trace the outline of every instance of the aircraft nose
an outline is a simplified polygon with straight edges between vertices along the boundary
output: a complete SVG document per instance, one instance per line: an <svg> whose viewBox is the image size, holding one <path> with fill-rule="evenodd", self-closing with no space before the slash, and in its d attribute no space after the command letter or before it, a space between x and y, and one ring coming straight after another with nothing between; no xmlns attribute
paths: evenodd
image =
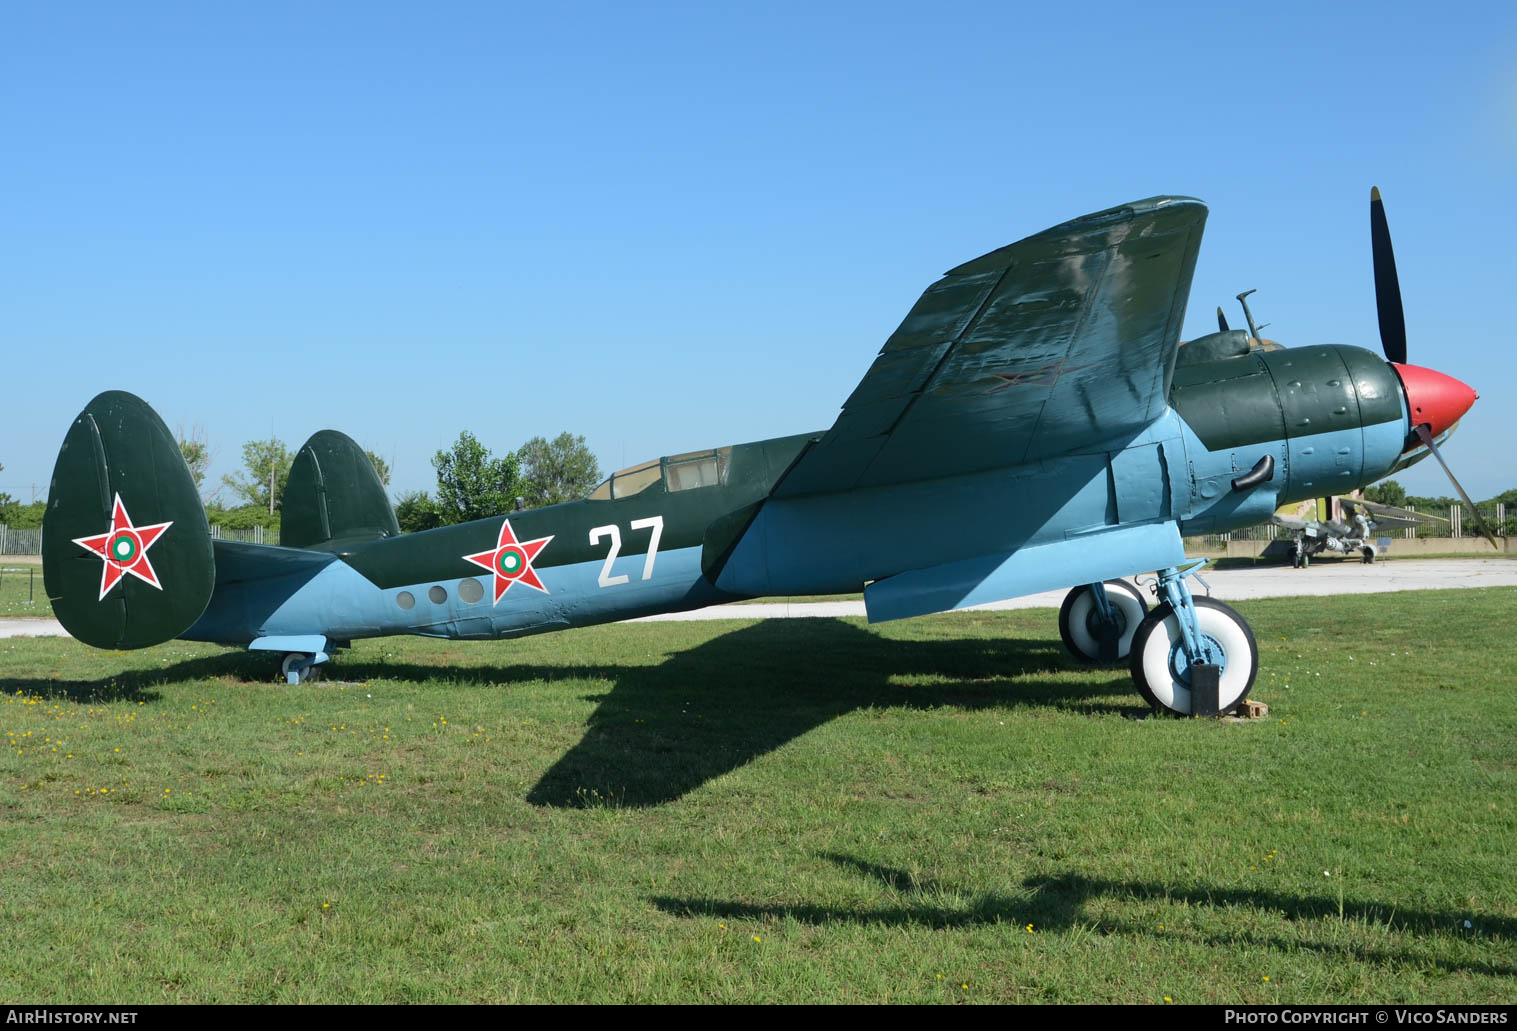
<svg viewBox="0 0 1517 1031"><path fill-rule="evenodd" d="M1435 438L1454 425L1469 410L1479 395L1469 386L1455 378L1434 370L1413 365L1391 363L1403 384L1412 425L1426 424Z"/></svg>

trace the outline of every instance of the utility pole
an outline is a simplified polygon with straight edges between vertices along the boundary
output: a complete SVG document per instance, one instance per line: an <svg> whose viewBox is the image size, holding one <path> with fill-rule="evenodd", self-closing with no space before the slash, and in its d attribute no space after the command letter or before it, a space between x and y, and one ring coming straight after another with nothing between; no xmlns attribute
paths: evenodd
<svg viewBox="0 0 1517 1031"><path fill-rule="evenodd" d="M272 516L275 506L275 498L274 493L275 489L276 463L274 457L274 439L271 437L269 452L270 467L269 490L269 511Z"/></svg>

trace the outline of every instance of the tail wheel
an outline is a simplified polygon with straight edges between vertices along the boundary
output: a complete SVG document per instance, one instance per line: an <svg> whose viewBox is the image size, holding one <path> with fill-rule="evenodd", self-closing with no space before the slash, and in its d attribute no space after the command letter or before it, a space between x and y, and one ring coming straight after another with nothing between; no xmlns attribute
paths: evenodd
<svg viewBox="0 0 1517 1031"><path fill-rule="evenodd" d="M1070 654L1078 661L1085 663L1101 663L1101 627L1100 612L1089 585L1082 585L1067 593L1060 610L1059 626L1062 639ZM1136 587L1124 580L1110 580L1104 582L1109 605L1117 619L1119 630L1116 659L1121 660L1128 656L1134 636L1148 611L1147 603Z"/></svg>
<svg viewBox="0 0 1517 1031"><path fill-rule="evenodd" d="M1191 715L1188 662L1185 652L1179 619L1170 605L1164 602L1149 613L1137 630L1132 642L1130 668L1138 691L1150 705L1176 715ZM1193 600L1200 632L1222 656L1219 684L1219 710L1226 713L1244 700L1253 684L1258 670L1259 656L1257 643L1246 621L1233 608L1209 598L1195 596Z"/></svg>
<svg viewBox="0 0 1517 1031"><path fill-rule="evenodd" d="M312 662L313 656L309 654L300 652L292 652L286 654L282 661L280 670L283 680L288 684L294 684L303 683L316 678L319 674L319 667Z"/></svg>

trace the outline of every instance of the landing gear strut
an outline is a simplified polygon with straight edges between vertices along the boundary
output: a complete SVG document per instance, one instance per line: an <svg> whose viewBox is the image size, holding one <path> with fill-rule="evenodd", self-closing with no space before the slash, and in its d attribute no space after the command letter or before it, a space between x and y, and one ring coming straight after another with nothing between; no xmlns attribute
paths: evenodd
<svg viewBox="0 0 1517 1031"><path fill-rule="evenodd" d="M1258 645L1245 620L1233 609L1208 597L1193 597L1184 581L1205 563L1196 563L1183 569L1172 567L1159 573L1155 591L1161 602L1143 621L1132 638L1130 666L1139 693L1154 707L1176 715L1214 715L1231 711L1248 695L1258 670Z"/></svg>

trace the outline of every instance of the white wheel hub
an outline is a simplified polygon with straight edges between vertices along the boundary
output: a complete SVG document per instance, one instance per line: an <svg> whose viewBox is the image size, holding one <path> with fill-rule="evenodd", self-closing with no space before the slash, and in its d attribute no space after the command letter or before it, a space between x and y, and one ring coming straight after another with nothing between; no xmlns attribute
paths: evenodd
<svg viewBox="0 0 1517 1031"><path fill-rule="evenodd" d="M1090 660L1100 659L1101 641L1093 629L1098 619L1094 593L1086 587L1075 599L1068 611L1068 633L1073 644ZM1122 590L1107 589L1106 596L1109 604L1119 615L1124 627L1117 643L1117 658L1122 659L1129 655L1133 639L1145 615L1143 604L1139 598Z"/></svg>
<svg viewBox="0 0 1517 1031"><path fill-rule="evenodd" d="M1247 694L1257 668L1257 647L1241 617L1227 607L1197 598L1195 608L1199 630L1213 652L1220 651L1219 711L1227 712ZM1140 671L1151 700L1176 713L1188 714L1193 710L1189 686L1175 671L1186 664L1179 617L1169 609L1164 619L1155 625L1140 644L1141 653L1136 656L1135 672Z"/></svg>

